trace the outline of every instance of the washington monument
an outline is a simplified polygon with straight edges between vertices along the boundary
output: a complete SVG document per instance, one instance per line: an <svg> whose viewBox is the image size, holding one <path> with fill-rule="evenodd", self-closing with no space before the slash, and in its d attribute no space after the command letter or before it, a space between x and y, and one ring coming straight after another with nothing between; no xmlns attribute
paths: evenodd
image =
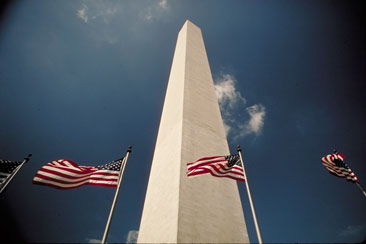
<svg viewBox="0 0 366 244"><path fill-rule="evenodd" d="M236 181L226 178L217 178L208 174L187 179L187 163L206 156L230 155L220 111L215 93L213 81L200 27L187 20L180 31L178 36L167 89L156 143L138 236L138 243L249 243L241 202Z"/></svg>

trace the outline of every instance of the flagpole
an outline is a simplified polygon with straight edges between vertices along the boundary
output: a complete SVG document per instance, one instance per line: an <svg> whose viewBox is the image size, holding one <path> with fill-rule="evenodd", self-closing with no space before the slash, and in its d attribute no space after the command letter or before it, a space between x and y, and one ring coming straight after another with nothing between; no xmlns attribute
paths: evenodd
<svg viewBox="0 0 366 244"><path fill-rule="evenodd" d="M119 179L117 188L115 194L113 202L111 208L110 212L106 225L102 240L102 244L105 244L109 229L110 224L114 210L115 204L117 200L120 187L122 180L123 175L125 167L126 166L129 155L130 154L132 150L132 146L129 146L127 150L126 156L123 159L122 165L121 166Z"/></svg>
<svg viewBox="0 0 366 244"><path fill-rule="evenodd" d="M355 176L357 180L356 182L355 182L357 186L361 191L366 198L366 193L364 189L362 187L358 181L357 177L356 177L353 172L352 170L353 176ZM345 164L348 169L351 170L348 166L349 165ZM337 151L334 149L333 151L336 153Z"/></svg>
<svg viewBox="0 0 366 244"><path fill-rule="evenodd" d="M360 182L356 182L356 184L358 187L362 192L365 197L366 197L366 192L365 191L359 183Z"/></svg>
<svg viewBox="0 0 366 244"><path fill-rule="evenodd" d="M260 231L256 216L254 207L250 191L249 187L247 174L246 174L242 157L240 145L237 145L237 150L238 154L239 154L243 169L245 177L245 182L248 196L252 213L253 218L255 226L258 242L260 244L264 243L262 241L262 240Z"/></svg>
<svg viewBox="0 0 366 244"><path fill-rule="evenodd" d="M28 161L29 161L29 160L32 155L33 154L28 154L28 155L16 169L12 174L8 180L6 180L6 182L2 188L1 187L0 194L1 194L6 187L13 178L15 175L24 164Z"/></svg>

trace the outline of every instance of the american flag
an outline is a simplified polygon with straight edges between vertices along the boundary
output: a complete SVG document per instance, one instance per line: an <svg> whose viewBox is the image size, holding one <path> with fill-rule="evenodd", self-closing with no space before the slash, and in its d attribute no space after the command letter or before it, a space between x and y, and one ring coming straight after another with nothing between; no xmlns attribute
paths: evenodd
<svg viewBox="0 0 366 244"><path fill-rule="evenodd" d="M355 182L359 182L356 176L344 161L345 157L342 153L333 153L335 154L330 154L323 157L322 158L322 163L327 169L330 173L336 176L345 178L349 181Z"/></svg>
<svg viewBox="0 0 366 244"><path fill-rule="evenodd" d="M6 182L6 181L16 169L22 162L17 161L13 161L5 160L0 159L0 186L1 188L2 184Z"/></svg>
<svg viewBox="0 0 366 244"><path fill-rule="evenodd" d="M113 161L104 165L96 166L79 166L75 163L69 160L60 159L46 164L39 170L33 179L33 183L37 184L41 184L61 189L70 189L78 187L84 185L92 185L112 187L117 187L119 178L120 170L123 162L123 158L118 160Z"/></svg>
<svg viewBox="0 0 366 244"><path fill-rule="evenodd" d="M226 177L240 181L245 181L244 171L241 165L241 161L239 155L237 154L235 155L206 157L198 159L197 161L193 162L187 164L187 176L190 177L205 174L210 174L216 177Z"/></svg>

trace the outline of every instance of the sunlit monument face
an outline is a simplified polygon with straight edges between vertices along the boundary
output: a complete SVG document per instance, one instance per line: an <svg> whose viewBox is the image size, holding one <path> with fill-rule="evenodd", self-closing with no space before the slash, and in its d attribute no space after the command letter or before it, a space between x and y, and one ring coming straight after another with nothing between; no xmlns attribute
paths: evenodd
<svg viewBox="0 0 366 244"><path fill-rule="evenodd" d="M200 28L187 20L179 33L169 79L150 175L139 232L138 243L145 243L248 243L249 241L239 194L236 181L230 179L218 178L207 175L190 178L186 176L187 168L186 164L204 156L226 155L230 154L221 116L215 92L211 73Z"/></svg>

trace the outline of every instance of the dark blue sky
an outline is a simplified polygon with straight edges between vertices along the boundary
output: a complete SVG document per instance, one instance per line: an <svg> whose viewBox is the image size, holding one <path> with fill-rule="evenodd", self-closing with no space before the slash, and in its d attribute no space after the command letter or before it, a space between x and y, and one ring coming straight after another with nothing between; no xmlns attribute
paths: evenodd
<svg viewBox="0 0 366 244"><path fill-rule="evenodd" d="M233 154L238 143L242 147L250 186L264 242L360 242L366 239L366 200L354 184L330 175L319 160L336 148L347 156L346 160L363 184L366 180L365 159L365 42L365 4L360 1L203 1L53 1L15 1L4 8L0 28L0 116L0 159L20 160L31 152L33 156L0 197L0 206L7 214L1 225L2 236L30 242L93 242L101 239L114 194L114 189L90 186L63 191L30 183L41 165L56 159L69 159L81 165L97 165L106 163L124 155L128 145L132 145L133 149L125 173L108 240L112 242L126 242L133 231L138 230L158 127L177 36L187 18L202 29L211 69L218 91L223 91L220 103L228 132L228 141ZM251 242L257 241L244 184L238 183ZM8 235L8 228L15 230L16 235Z"/></svg>

